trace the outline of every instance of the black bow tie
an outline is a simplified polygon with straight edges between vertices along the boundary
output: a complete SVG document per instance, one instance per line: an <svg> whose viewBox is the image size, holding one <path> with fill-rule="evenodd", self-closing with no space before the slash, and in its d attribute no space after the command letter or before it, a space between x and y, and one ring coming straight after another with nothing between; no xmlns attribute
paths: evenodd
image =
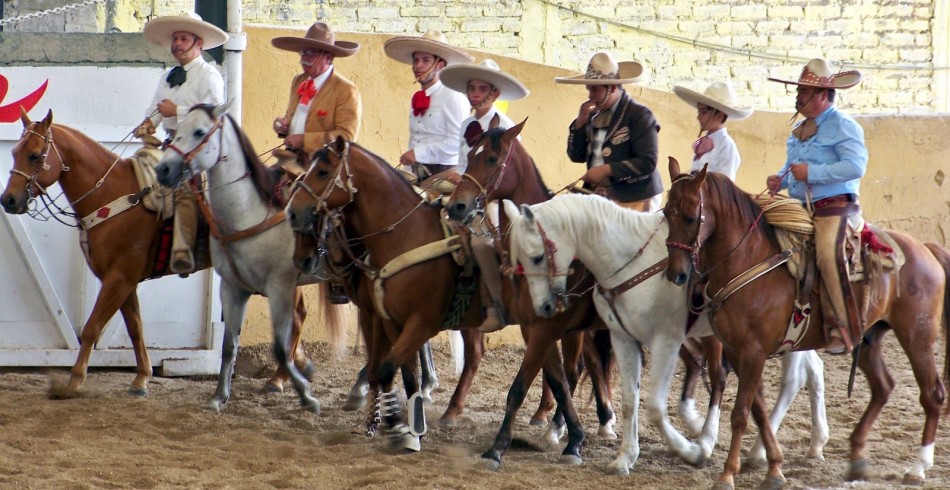
<svg viewBox="0 0 950 490"><path fill-rule="evenodd" d="M166 80L172 88L182 85L186 80L186 71L180 65L174 67L167 76Z"/></svg>

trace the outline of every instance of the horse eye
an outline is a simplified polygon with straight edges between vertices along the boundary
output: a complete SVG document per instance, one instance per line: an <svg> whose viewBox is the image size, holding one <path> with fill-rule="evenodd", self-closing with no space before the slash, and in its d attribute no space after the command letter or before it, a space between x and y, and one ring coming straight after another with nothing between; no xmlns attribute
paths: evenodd
<svg viewBox="0 0 950 490"><path fill-rule="evenodd" d="M544 255L539 255L531 258L533 265L537 266L541 265L544 261Z"/></svg>
<svg viewBox="0 0 950 490"><path fill-rule="evenodd" d="M322 167L317 169L317 176L322 178L323 177L327 177L330 173L328 169L324 167Z"/></svg>
<svg viewBox="0 0 950 490"><path fill-rule="evenodd" d="M28 157L29 161L34 162L40 160L41 156L39 153L31 153Z"/></svg>
<svg viewBox="0 0 950 490"><path fill-rule="evenodd" d="M691 225L697 222L697 218L690 216L684 216L684 221L687 225Z"/></svg>
<svg viewBox="0 0 950 490"><path fill-rule="evenodd" d="M493 156L488 159L488 163L492 165L496 165L498 162L498 158L495 156Z"/></svg>
<svg viewBox="0 0 950 490"><path fill-rule="evenodd" d="M202 138L204 137L206 133L204 130L200 129L196 129L193 134L197 138Z"/></svg>

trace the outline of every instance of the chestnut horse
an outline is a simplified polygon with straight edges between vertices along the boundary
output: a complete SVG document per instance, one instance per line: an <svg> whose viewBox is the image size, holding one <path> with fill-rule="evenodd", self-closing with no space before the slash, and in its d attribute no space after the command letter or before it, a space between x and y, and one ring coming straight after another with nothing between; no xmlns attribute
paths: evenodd
<svg viewBox="0 0 950 490"><path fill-rule="evenodd" d="M82 232L86 235L88 252L87 264L102 284L93 309L83 327L80 337L80 350L66 386L51 389L51 397L69 398L81 395L81 386L86 379L91 353L104 327L117 311L121 311L135 354L137 374L129 389L129 394L146 397L152 370L145 344L136 290L138 283L148 279L171 274L167 266L168 250L161 250L163 223L141 205L136 205ZM120 158L77 130L53 122L52 110L42 121L34 122L21 110L24 132L12 151L14 163L10 181L0 199L6 213L22 214L27 212L29 203L57 181L78 217L87 216L121 197L137 195L140 190L130 160ZM301 307L295 317L293 336L297 363L302 367L313 365L297 347L305 312ZM207 246L196 248L197 271L211 266ZM278 388L287 377L286 371L279 370L266 385Z"/></svg>
<svg viewBox="0 0 950 490"><path fill-rule="evenodd" d="M297 286L318 283L324 279L318 275L302 273L293 266L293 234L281 206L276 203L273 178L259 160L248 138L228 113L229 102L218 106L200 105L193 107L179 123L178 132L155 170L159 181L164 185L175 186L188 181L191 176L206 172L206 188L196 190L198 202L211 228L211 246L215 270L222 279L220 291L225 327L222 343L222 356L217 388L205 407L218 412L228 401L247 303L252 294L262 294L268 301L273 333L273 349L278 365L286 371L304 409L316 413L320 411L319 401L312 395L308 380L294 362L292 336ZM324 314L331 339L342 349L342 322L331 312L325 288L320 311Z"/></svg>
<svg viewBox="0 0 950 490"><path fill-rule="evenodd" d="M447 312L452 305L462 270L449 255L442 254L399 271L384 280L378 279L381 270L398 256L445 239L438 209L426 204L398 172L381 158L356 144L338 139L314 154L308 173L301 179L288 207L291 222L296 230L306 230L318 218L339 208L353 235L349 240L361 242L368 253L367 273L385 292L381 305L376 305L376 314L389 316L394 330L375 336L380 345L372 350L370 358L370 383L379 386L384 423L408 446L408 430L395 400L393 381L396 368L410 362L422 344L441 330ZM554 341L542 341L543 335L535 335L528 343L525 358L538 356L544 360L545 373L560 407L568 407L565 411L570 439L561 461L579 463L583 432L570 400L569 389ZM459 326L474 327L482 323L479 294L474 294ZM506 411L506 420L514 416L510 403ZM489 460L497 466L499 454Z"/></svg>
<svg viewBox="0 0 950 490"><path fill-rule="evenodd" d="M886 271L870 278L868 284L855 283L857 298L865 298L867 328L855 359L867 377L872 395L868 406L851 435L849 480L867 479L870 466L866 449L868 435L895 385L883 360L882 337L891 329L906 354L920 389L920 402L926 416L918 458L903 476L905 484L921 485L933 462L935 435L946 390L938 374L934 350L941 330L941 313L946 301L948 272L925 245L903 233L888 231L907 259L899 273ZM782 253L773 226L761 218L761 210L751 197L726 177L704 169L694 174L681 174L677 161L670 158L672 185L664 212L669 222L667 279L681 285L695 276L708 278L708 291L719 291L742 274ZM731 419L732 437L727 460L715 488L732 488L739 467L741 444L751 410L767 452L768 474L762 486L773 488L784 484L782 452L766 419L767 414L761 390L763 365L786 341L786 334L798 291L798 282L785 267L775 267L755 278L753 287L730 288L733 293L722 299L717 292L711 323L740 379ZM819 299L813 293L810 320L795 350L817 349L826 345ZM944 367L945 377L950 363L948 354ZM944 316L944 334L950 333Z"/></svg>
<svg viewBox="0 0 950 490"><path fill-rule="evenodd" d="M589 300L594 278L581 267L576 267L570 279L570 290L582 292L570 307L584 313L580 315L562 312L550 318L540 317L533 311L523 277L506 275L502 281L502 296L506 310L521 327L525 339L537 332L554 340L561 340L566 374L574 391L581 374L578 369L586 368L592 383L600 427L598 432L601 437L617 438L613 429L616 419L611 402L609 368L612 363L609 334ZM497 128L497 117L488 131L484 132L469 153L467 169L445 207L450 219L467 224L477 219L485 221L485 203L510 198L515 204L535 204L550 199L553 195L544 183L532 159L517 138L525 125L524 121L508 129ZM542 359L538 358L526 365L515 380L515 385L524 385L515 392L523 396L539 372ZM562 415L558 411L546 436L554 443L564 428ZM502 427L496 446L510 443L511 426ZM498 246L501 264L505 268L507 234ZM541 406L531 422L544 419L544 395ZM508 217L501 214L498 229L507 229ZM590 318L594 322L586 324L573 323L567 320L581 321ZM513 400L517 411L524 398ZM543 394L550 397L545 383ZM579 331L589 328L597 330L585 332ZM579 362L583 348L583 365Z"/></svg>

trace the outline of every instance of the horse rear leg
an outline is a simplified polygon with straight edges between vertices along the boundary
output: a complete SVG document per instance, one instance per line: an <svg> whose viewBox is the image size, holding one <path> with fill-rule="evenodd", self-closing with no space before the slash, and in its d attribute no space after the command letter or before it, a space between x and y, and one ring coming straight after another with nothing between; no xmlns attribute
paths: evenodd
<svg viewBox="0 0 950 490"><path fill-rule="evenodd" d="M214 394L203 406L207 409L215 411L220 411L229 399L231 390L231 382L238 351L240 334L246 312L247 303L251 294L235 288L227 281L222 281L220 291L225 327L222 343L222 356L217 385Z"/></svg>
<svg viewBox="0 0 950 490"><path fill-rule="evenodd" d="M301 405L304 410L317 414L320 412L320 403L310 392L310 384L297 368L293 361L291 346L291 333L293 329L294 304L294 285L276 285L266 289L273 331L273 347L278 366L283 366L284 370L288 372L291 382L300 399Z"/></svg>
<svg viewBox="0 0 950 490"><path fill-rule="evenodd" d="M721 410L721 405L724 393L728 373L723 358L723 345L716 337L710 336L701 339L703 356L706 360L706 370L708 374L710 397L706 418L697 442L703 449L704 458L708 459L717 442L719 433Z"/></svg>
<svg viewBox="0 0 950 490"><path fill-rule="evenodd" d="M680 458L690 464L698 466L705 460L705 455L702 447L687 440L677 429L673 427L669 418L667 400L677 361L683 335L663 335L658 332L650 343L651 361L651 368L648 382L650 395L645 401L648 419L652 424L660 430L669 448ZM632 381L628 381L625 385L630 386Z"/></svg>
<svg viewBox="0 0 950 490"><path fill-rule="evenodd" d="M563 366L562 370L569 387L569 396L573 397L584 366L581 362L585 334L581 332L574 332L561 337L561 350L563 357ZM545 438L552 447L558 444L560 439L565 434L566 424L564 414L559 404L545 434ZM553 390L545 375L543 382L548 387L553 399Z"/></svg>
<svg viewBox="0 0 950 490"><path fill-rule="evenodd" d="M105 325L114 315L121 305L126 303L129 295L134 294L137 284L134 280L126 277L121 277L117 271L103 278L101 288L92 311L85 324L80 335L80 347L76 362L72 368L70 378L65 386L50 388L49 397L55 399L62 399L73 398L81 395L81 387L87 376L89 362L93 348L99 339Z"/></svg>
<svg viewBox="0 0 950 490"><path fill-rule="evenodd" d="M567 425L568 439L567 445L563 451L559 460L560 464L567 464L576 465L582 462L580 451L585 438L585 434L575 410L573 404L571 387L564 370L564 365L556 349L550 351L543 368L543 374L551 388L558 406L557 410Z"/></svg>
<svg viewBox="0 0 950 490"><path fill-rule="evenodd" d="M440 425L447 427L452 427L456 426L458 416L463 412L473 380L484 354L484 334L474 328L466 328L461 331L464 344L464 367L453 395L446 410L440 419Z"/></svg>
<svg viewBox="0 0 950 490"><path fill-rule="evenodd" d="M702 432L705 419L699 413L696 408L695 397L695 390L697 385L702 378L703 374L702 362L703 362L702 346L699 339L693 338L686 338L679 352L679 357L683 361L684 371L684 377L678 410L679 417L685 425L687 434L694 438L699 437Z"/></svg>
<svg viewBox="0 0 950 490"><path fill-rule="evenodd" d="M418 352L429 339L438 332L426 328L424 323L427 319L419 315L415 315L406 320L402 330L389 353L382 362L378 370L381 417L389 433L391 445L395 448L399 448L410 451L419 451L421 447L418 437L410 432L397 392L393 389L393 382L397 367L415 363L415 358ZM437 321L431 321L427 324L438 325Z"/></svg>
<svg viewBox="0 0 950 490"><path fill-rule="evenodd" d="M585 365L591 381L596 404L599 424L598 437L610 440L618 439L614 429L616 419L611 400L610 373L611 362L613 354L608 330L599 330L585 334L584 353Z"/></svg>
<svg viewBox="0 0 950 490"><path fill-rule="evenodd" d="M642 372L642 352L639 343L627 334L615 334L611 329L612 342L621 376L622 412L622 442L616 458L606 467L609 474L627 475L638 459L640 451L638 419L640 400L640 380Z"/></svg>
<svg viewBox="0 0 950 490"><path fill-rule="evenodd" d="M294 362L305 378L312 381L316 371L315 365L312 361L306 354L300 343L303 328L307 315L307 309L304 300L301 287L296 287L294 291L294 304L293 327L291 333L291 349L290 351L293 355ZM265 383L264 391L273 392L282 392L284 385L289 379L289 374L283 367L279 367L272 378Z"/></svg>
<svg viewBox="0 0 950 490"><path fill-rule="evenodd" d="M382 335L381 329L374 328L374 318L371 312L372 308L361 307L357 309L357 315L358 325L367 349L367 363L359 372L356 380L351 388L346 401L343 406L343 410L348 411L355 411L361 409L365 405L370 388L369 375L371 372L375 378L375 370L370 368L369 360L372 359L374 354L373 349L374 344L378 343L375 336L378 332ZM374 392L377 388L373 386Z"/></svg>
<svg viewBox="0 0 950 490"><path fill-rule="evenodd" d="M431 393L439 386L439 382L436 368L434 362L430 341L426 341L419 353L419 360L421 371L421 388L424 399L431 403Z"/></svg>
<svg viewBox="0 0 950 490"><path fill-rule="evenodd" d="M134 396L144 397L148 395L148 383L152 375L152 368L146 347L139 305L136 293L133 289L120 309L132 344L137 366L137 374L127 392Z"/></svg>

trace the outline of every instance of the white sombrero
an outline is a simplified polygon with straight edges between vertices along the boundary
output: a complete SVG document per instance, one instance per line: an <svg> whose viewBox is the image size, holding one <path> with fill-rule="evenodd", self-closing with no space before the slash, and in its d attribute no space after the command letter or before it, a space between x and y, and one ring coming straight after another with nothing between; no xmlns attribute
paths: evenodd
<svg viewBox="0 0 950 490"><path fill-rule="evenodd" d="M594 85L617 85L638 82L644 71L643 65L635 61L617 62L609 52L598 52L593 55L584 74L572 77L555 77L555 83Z"/></svg>
<svg viewBox="0 0 950 490"><path fill-rule="evenodd" d="M862 77L860 72L852 70L853 71L835 72L827 60L820 58L816 58L808 62L803 69L797 82L769 77L768 80L786 84L829 89L845 89L853 87L861 81Z"/></svg>
<svg viewBox="0 0 950 490"><path fill-rule="evenodd" d="M224 31L210 23L203 21L199 15L193 12L185 12L178 16L168 16L152 19L143 27L143 33L147 40L154 44L168 48L171 44L172 35L176 32L189 32L203 40L203 49L207 50L220 46L226 42L229 36Z"/></svg>
<svg viewBox="0 0 950 490"><path fill-rule="evenodd" d="M413 53L418 52L430 53L445 60L447 65L459 63L470 63L474 61L474 56L447 43L446 38L443 33L437 30L429 30L420 37L412 36L404 36L394 37L384 42L384 52L391 58L397 61L411 65Z"/></svg>
<svg viewBox="0 0 950 490"><path fill-rule="evenodd" d="M739 106L733 87L729 82L714 82L702 93L697 92L682 86L675 86L673 90L675 94L695 108L699 103L717 110L727 115L729 119L738 120L743 119L751 115L754 109L750 106Z"/></svg>
<svg viewBox="0 0 950 490"><path fill-rule="evenodd" d="M512 76L502 71L494 60L487 59L478 64L460 64L447 67L440 72L440 79L444 85L457 92L466 93L468 82L472 80L480 80L491 84L501 92L497 100L516 100L526 97L530 92L522 83Z"/></svg>

